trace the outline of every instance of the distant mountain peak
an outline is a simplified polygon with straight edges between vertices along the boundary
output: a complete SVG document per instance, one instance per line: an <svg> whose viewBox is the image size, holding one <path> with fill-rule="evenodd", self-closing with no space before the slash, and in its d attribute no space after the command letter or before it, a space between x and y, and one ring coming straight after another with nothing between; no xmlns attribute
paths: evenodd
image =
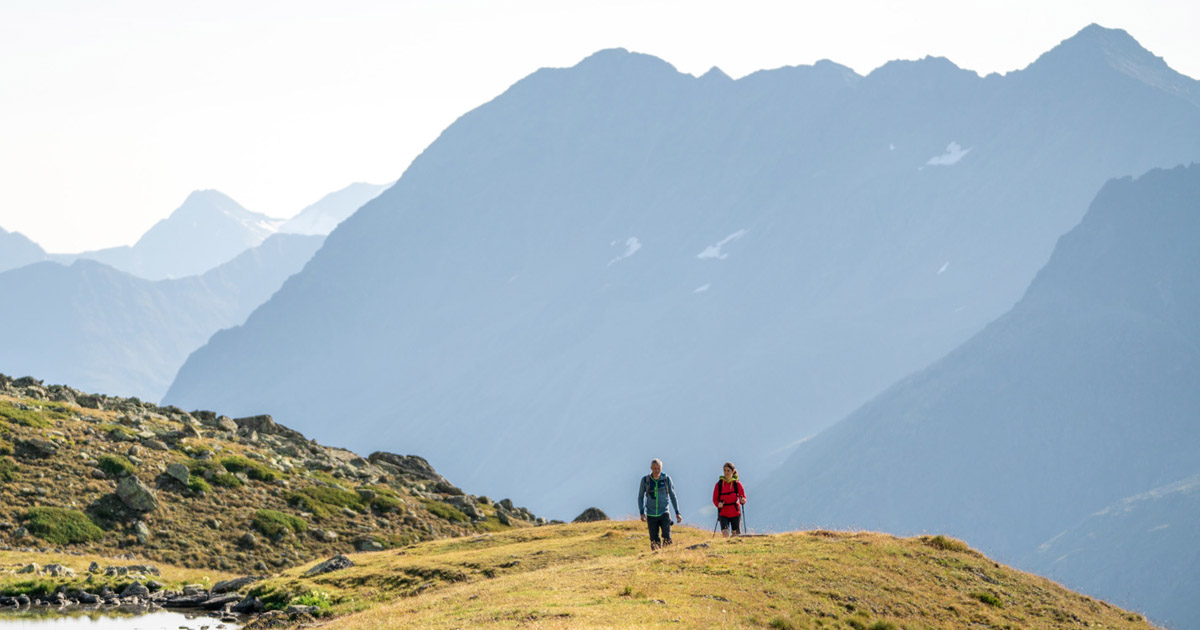
<svg viewBox="0 0 1200 630"><path fill-rule="evenodd" d="M713 66L704 74L699 78L703 80L709 80L732 81L731 77L723 71L718 66Z"/></svg>
<svg viewBox="0 0 1200 630"><path fill-rule="evenodd" d="M598 51L587 57L578 63L574 68L581 69L598 69L608 71L637 72L656 72L674 74L680 74L678 70L670 63L658 57L644 53L632 52L624 48L611 48Z"/></svg>
<svg viewBox="0 0 1200 630"><path fill-rule="evenodd" d="M1027 70L1072 76L1087 75L1101 69L1108 69L1127 76L1151 86L1183 97L1200 106L1200 83L1171 69L1165 61L1145 48L1129 33L1121 29L1111 29L1092 23L1039 57Z"/></svg>

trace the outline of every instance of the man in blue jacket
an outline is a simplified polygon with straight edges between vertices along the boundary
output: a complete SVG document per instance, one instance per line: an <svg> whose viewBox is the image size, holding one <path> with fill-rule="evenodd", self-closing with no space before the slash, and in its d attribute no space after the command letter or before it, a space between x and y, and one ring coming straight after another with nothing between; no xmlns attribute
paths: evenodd
<svg viewBox="0 0 1200 630"><path fill-rule="evenodd" d="M668 499L675 512L677 522L681 522L682 518L671 479L668 475L662 473L662 462L658 458L651 461L651 474L643 477L639 486L638 503L641 520L648 523L652 551L672 543L670 531L671 521L668 509ZM661 540L659 533L661 529Z"/></svg>

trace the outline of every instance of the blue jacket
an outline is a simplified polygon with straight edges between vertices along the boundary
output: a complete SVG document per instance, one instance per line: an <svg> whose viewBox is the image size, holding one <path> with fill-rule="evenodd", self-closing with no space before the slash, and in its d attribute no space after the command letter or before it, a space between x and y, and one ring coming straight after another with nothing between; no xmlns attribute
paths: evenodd
<svg viewBox="0 0 1200 630"><path fill-rule="evenodd" d="M673 484L669 476L664 473L660 473L659 479L655 480L649 474L643 477L639 486L638 498L639 514L651 516L658 516L667 513L668 498L677 515L680 513L676 496L674 492Z"/></svg>

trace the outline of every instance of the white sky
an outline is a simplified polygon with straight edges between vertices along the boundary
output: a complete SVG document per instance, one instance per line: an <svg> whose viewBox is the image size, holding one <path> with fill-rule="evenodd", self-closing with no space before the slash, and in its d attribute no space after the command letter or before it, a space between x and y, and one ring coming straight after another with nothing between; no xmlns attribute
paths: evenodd
<svg viewBox="0 0 1200 630"><path fill-rule="evenodd" d="M982 74L1020 69L1091 22L1125 30L1178 71L1200 78L1200 3L1193 0L938 0L822 2L723 0L0 0L0 228L21 232L55 253L133 243L145 230L179 206L190 191L215 187L255 211L286 219L327 193L356 181L382 183L397 179L413 158L461 114L489 100L537 68L570 66L597 50L619 46L661 57L682 71L699 75L715 64L735 78L760 69L832 59L865 74L889 60L941 56Z"/></svg>

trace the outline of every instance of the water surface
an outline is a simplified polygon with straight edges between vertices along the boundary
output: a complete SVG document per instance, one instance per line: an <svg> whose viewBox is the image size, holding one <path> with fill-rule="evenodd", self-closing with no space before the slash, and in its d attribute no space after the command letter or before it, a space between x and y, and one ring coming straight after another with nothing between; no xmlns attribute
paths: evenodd
<svg viewBox="0 0 1200 630"><path fill-rule="evenodd" d="M16 610L0 610L0 630L14 630L21 629L44 630L233 630L242 627L239 623L222 622L218 619L197 613L184 613L169 611L158 611L147 613L143 611L114 609L102 610L88 610L80 609L61 611L53 609L35 609Z"/></svg>

